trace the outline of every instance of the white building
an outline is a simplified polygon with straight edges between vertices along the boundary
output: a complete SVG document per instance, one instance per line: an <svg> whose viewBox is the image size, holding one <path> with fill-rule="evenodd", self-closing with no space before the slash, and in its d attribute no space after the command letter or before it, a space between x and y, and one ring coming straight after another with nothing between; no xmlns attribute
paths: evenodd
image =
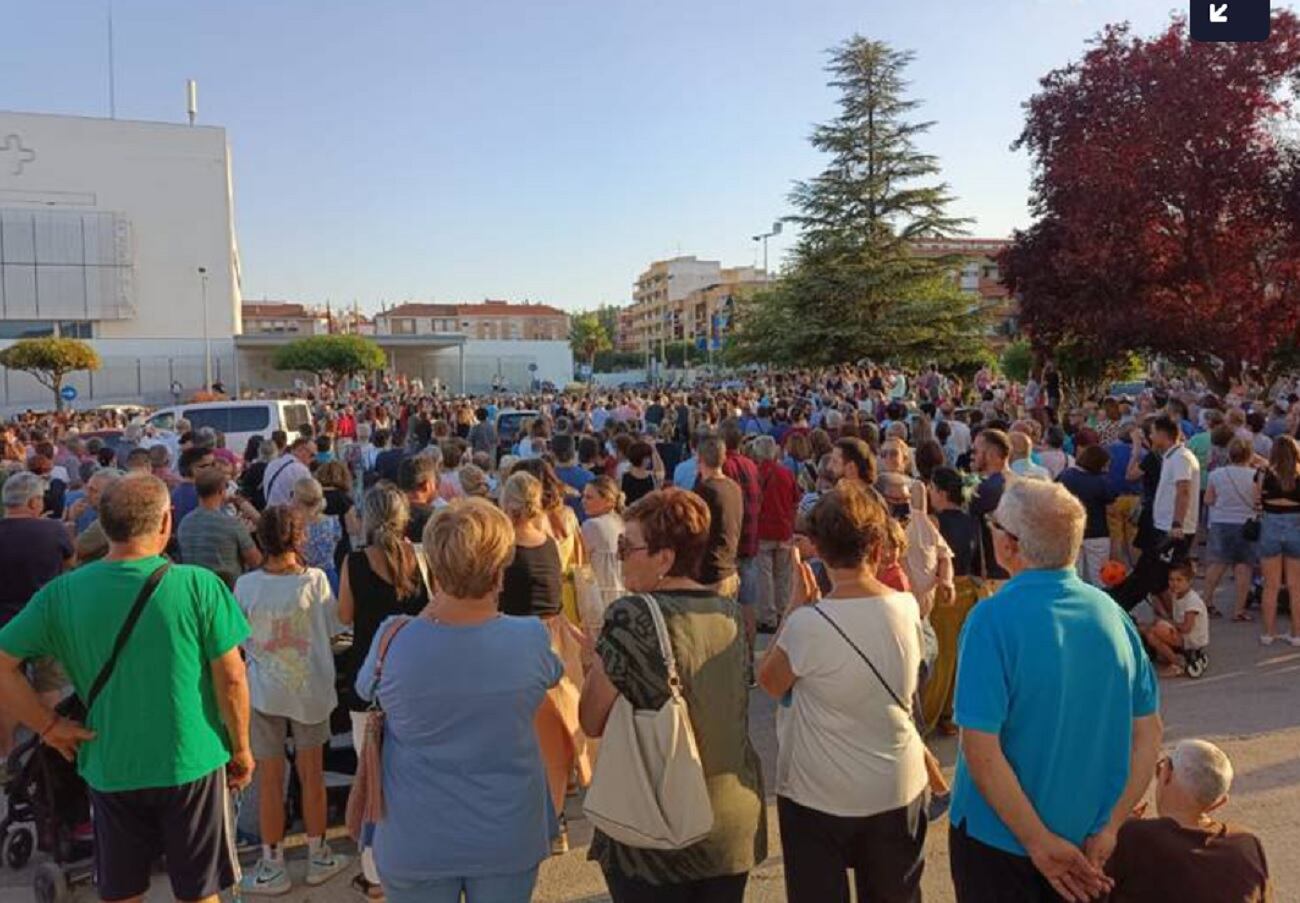
<svg viewBox="0 0 1300 903"><path fill-rule="evenodd" d="M230 157L223 128L0 111L0 345L26 336L59 335L87 338L103 358L103 369L93 374L77 374L69 381L79 392L78 405L121 400L168 401L175 383L188 393L204 383L205 315L213 362L213 379L230 384L239 381L233 337L240 329L238 256L234 233ZM25 374L0 370L0 409L50 405L48 392Z"/></svg>

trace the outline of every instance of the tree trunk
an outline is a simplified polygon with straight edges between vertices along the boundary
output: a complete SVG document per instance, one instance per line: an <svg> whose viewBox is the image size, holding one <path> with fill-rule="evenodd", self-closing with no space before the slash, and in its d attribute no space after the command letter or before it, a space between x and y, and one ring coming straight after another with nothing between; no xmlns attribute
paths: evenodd
<svg viewBox="0 0 1300 903"><path fill-rule="evenodd" d="M62 376L56 376L52 378L52 387L55 398L55 408L56 412L61 413L63 409L64 402L61 394L62 384Z"/></svg>

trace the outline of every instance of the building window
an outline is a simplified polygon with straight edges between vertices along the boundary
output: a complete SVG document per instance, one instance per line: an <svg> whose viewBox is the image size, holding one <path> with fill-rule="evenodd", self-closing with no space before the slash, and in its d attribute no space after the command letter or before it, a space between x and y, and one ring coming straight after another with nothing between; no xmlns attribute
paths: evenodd
<svg viewBox="0 0 1300 903"><path fill-rule="evenodd" d="M392 332L396 335L414 335L416 331L416 324L414 318L396 318L392 320Z"/></svg>
<svg viewBox="0 0 1300 903"><path fill-rule="evenodd" d="M0 339L14 339L52 337L54 333L54 326L53 322L18 320L0 320Z"/></svg>
<svg viewBox="0 0 1300 903"><path fill-rule="evenodd" d="M67 338L89 339L93 338L92 325L89 321L64 321L59 324L59 332L61 336Z"/></svg>

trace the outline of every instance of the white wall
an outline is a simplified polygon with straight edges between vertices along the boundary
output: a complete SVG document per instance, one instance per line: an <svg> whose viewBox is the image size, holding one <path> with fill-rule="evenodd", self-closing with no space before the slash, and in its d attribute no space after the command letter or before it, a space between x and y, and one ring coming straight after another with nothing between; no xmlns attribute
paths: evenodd
<svg viewBox="0 0 1300 903"><path fill-rule="evenodd" d="M208 270L208 330L213 337L229 337L239 330L239 311L228 149L224 130L217 127L0 112L0 208L117 212L129 220L132 249L135 316L128 320L100 320L96 335L105 339L170 339L201 338L203 330L199 265ZM21 146L23 158L19 167L15 145Z"/></svg>

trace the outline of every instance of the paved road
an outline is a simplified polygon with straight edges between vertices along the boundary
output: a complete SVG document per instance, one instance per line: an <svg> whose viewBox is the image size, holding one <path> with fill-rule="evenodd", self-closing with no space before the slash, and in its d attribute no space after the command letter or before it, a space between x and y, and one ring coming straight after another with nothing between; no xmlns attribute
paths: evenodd
<svg viewBox="0 0 1300 903"><path fill-rule="evenodd" d="M1214 739L1231 755L1237 775L1232 798L1223 813L1229 820L1252 827L1263 839L1280 900L1300 900L1300 766L1300 650L1287 646L1258 647L1254 625L1233 624L1221 619L1212 623L1211 669L1199 682L1184 679L1162 682L1167 741L1196 736ZM534 900L538 903L592 903L608 899L599 870L584 859L590 832L576 804L570 814L574 851L544 863ZM774 807L770 807L771 857L752 874L747 899L755 903L785 900L779 840ZM925 899L944 903L953 899L947 861L947 825L944 821L931 829L925 878ZM772 704L760 691L753 691L750 709L751 731L764 761L765 776L773 774L776 750ZM321 888L297 891L283 898L288 903L331 903L361 899L347 888L347 875ZM21 873L0 870L0 903L31 901L30 868ZM935 751L950 770L957 750L954 740L940 740ZM160 880L147 900L160 903L171 898ZM299 879L304 866L300 854L291 853L291 868ZM93 899L85 892L78 899Z"/></svg>

